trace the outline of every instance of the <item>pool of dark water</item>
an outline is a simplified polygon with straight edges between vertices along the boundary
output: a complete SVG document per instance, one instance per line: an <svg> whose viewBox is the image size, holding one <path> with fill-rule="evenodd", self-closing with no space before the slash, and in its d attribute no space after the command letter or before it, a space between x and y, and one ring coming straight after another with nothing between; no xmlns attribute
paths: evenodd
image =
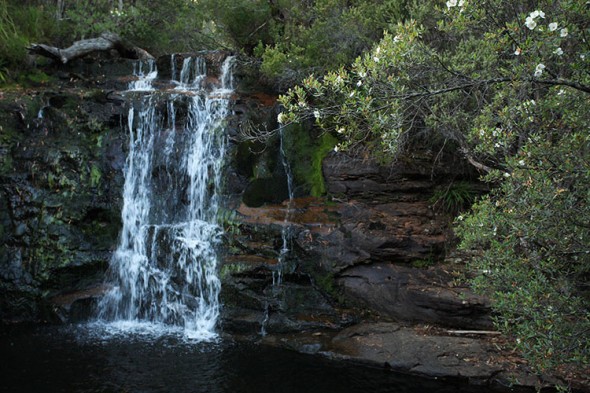
<svg viewBox="0 0 590 393"><path fill-rule="evenodd" d="M12 327L0 329L0 392L67 392L92 393L96 392L251 393L383 393L387 392L404 393L477 393L493 392L490 388L460 385L396 374L389 371L361 367L249 342L239 342L230 338L208 343L186 341L172 335L155 337L147 335L112 335L107 338L89 331L88 327Z"/></svg>

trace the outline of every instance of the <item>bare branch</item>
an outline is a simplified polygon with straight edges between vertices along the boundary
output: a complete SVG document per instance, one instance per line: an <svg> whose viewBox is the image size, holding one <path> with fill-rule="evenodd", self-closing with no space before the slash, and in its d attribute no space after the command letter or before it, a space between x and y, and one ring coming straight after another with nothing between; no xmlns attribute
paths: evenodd
<svg viewBox="0 0 590 393"><path fill-rule="evenodd" d="M124 40L119 35L113 33L105 32L100 37L77 41L73 43L69 48L62 49L43 44L32 44L27 48L30 52L53 59L65 64L72 60L83 57L95 52L108 51L113 49L117 51L122 57L134 59L154 59L153 56L143 49L135 46Z"/></svg>

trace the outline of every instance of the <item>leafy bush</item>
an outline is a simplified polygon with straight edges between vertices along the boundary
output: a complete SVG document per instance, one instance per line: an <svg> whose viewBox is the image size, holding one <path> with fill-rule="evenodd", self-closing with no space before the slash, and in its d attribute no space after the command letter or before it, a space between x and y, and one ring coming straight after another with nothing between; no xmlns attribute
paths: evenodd
<svg viewBox="0 0 590 393"><path fill-rule="evenodd" d="M417 19L400 23L350 66L319 76L310 76L280 99L286 110L277 119L283 124L315 118L318 124L339 139L337 150L353 150L359 146L377 156L391 158L412 147L417 139L446 139L496 187L495 192L473 205L472 212L461 217L457 231L462 240L462 247L479 253L472 265L476 274L475 288L493 298L499 328L514 337L515 343L539 371L561 371L568 366L583 372L590 362L590 253L590 207L590 149L588 100L590 92L589 54L585 36L590 18L590 7L579 1L543 1L535 3L488 0L477 1L447 1L434 8L431 2L415 1L411 14ZM452 207L469 198L464 192L452 193L443 191L437 197Z"/></svg>
<svg viewBox="0 0 590 393"><path fill-rule="evenodd" d="M590 183L590 137L587 132L564 129L558 144L543 139L527 145L518 157L508 160L509 175L491 195L474 205L473 212L460 222L457 231L462 239L461 248L481 250L481 256L475 260L475 268L481 273L475 281L476 288L492 297L499 315L497 322L502 329L515 337L517 345L540 370L554 369L566 364L585 365L590 364L590 344L587 336L590 331L590 311L588 304L590 269L590 255L587 248L590 243L590 195L587 188Z"/></svg>
<svg viewBox="0 0 590 393"><path fill-rule="evenodd" d="M380 38L390 23L399 21L407 15L405 1L390 0L368 1L321 0L313 2L304 2L279 1L269 11L272 18L268 24L268 34L259 38L255 54L262 58L262 69L268 76L282 80L284 85L291 85L302 80L310 72L323 72L349 63L357 56L372 45L374 41Z"/></svg>

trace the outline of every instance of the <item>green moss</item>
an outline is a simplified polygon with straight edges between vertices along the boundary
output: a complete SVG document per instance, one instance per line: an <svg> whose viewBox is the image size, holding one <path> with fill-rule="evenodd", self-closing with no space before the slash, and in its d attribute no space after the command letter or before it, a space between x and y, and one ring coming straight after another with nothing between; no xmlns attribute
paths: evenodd
<svg viewBox="0 0 590 393"><path fill-rule="evenodd" d="M242 263L225 263L221 268L219 274L221 280L222 280L226 279L235 274L238 274L244 271L248 270L248 266L246 264Z"/></svg>
<svg viewBox="0 0 590 393"><path fill-rule="evenodd" d="M18 81L22 86L38 86L46 84L55 78L53 78L41 71L36 69L33 69L28 72L23 74L19 74Z"/></svg>
<svg viewBox="0 0 590 393"><path fill-rule="evenodd" d="M102 175L100 170L96 165L92 165L91 169L90 170L90 185L93 187L97 187L100 183L100 182Z"/></svg>
<svg viewBox="0 0 590 393"><path fill-rule="evenodd" d="M336 283L336 279L334 273L328 272L322 272L316 271L312 273L315 286L324 294L328 296L333 300L340 304L344 304L345 300L343 294L341 290Z"/></svg>
<svg viewBox="0 0 590 393"><path fill-rule="evenodd" d="M313 131L306 128L301 125L292 125L287 127L284 133L284 150L292 170L296 186L302 187L304 192L314 196L321 196L326 192L322 170L322 162L326 155L331 151L337 142L336 138L326 133L317 136L313 135Z"/></svg>

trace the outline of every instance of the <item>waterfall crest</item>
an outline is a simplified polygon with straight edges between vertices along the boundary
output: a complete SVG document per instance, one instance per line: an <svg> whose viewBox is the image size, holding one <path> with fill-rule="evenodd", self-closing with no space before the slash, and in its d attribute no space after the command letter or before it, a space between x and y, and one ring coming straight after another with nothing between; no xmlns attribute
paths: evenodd
<svg viewBox="0 0 590 393"><path fill-rule="evenodd" d="M181 328L186 336L207 341L215 337L215 327L219 313L220 280L217 276L217 258L216 247L223 232L217 223L218 193L225 145L223 131L223 123L228 114L231 90L225 81L231 79L231 57L227 57L222 69L219 86L207 92L200 83L207 76L204 59L186 58L176 88L168 94L163 106L161 94L143 94L130 109L128 118L129 150L126 164L122 214L123 225L119 244L112 258L109 273L110 289L99 304L99 319L126 326L138 323ZM149 90L156 70L152 67L142 80L134 81L128 90Z"/></svg>

